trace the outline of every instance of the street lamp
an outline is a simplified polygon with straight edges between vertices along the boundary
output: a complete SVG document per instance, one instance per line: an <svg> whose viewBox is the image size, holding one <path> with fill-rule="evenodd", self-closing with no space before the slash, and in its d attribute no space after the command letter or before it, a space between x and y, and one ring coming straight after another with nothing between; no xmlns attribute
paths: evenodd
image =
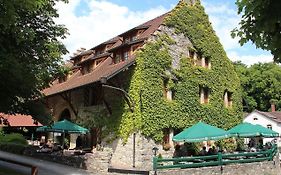
<svg viewBox="0 0 281 175"><path fill-rule="evenodd" d="M134 111L135 104L134 102L127 92L123 89L113 86L107 84L107 79L106 77L102 77L101 76L100 81L102 85L102 87L114 89L120 91L124 94L125 99L128 105L131 112L133 113ZM135 143L136 133L133 133L133 168L135 168Z"/></svg>

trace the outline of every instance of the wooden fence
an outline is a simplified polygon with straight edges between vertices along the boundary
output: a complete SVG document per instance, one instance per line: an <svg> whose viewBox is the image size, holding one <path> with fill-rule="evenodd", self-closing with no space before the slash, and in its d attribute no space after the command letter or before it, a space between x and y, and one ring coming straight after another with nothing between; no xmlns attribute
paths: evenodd
<svg viewBox="0 0 281 175"><path fill-rule="evenodd" d="M210 166L220 166L229 164L234 163L248 163L252 162L269 161L273 160L273 158L277 153L277 145L273 145L272 148L265 151L255 152L250 152L232 153L222 154L220 151L219 153L215 155L205 156L183 157L175 158L162 158L154 157L153 160L153 170L156 171L159 169L183 168L194 168Z"/></svg>

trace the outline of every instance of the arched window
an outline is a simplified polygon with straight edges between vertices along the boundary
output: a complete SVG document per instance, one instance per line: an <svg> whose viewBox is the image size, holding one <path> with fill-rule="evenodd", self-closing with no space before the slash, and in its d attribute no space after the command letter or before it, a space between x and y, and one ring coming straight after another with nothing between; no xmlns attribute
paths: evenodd
<svg viewBox="0 0 281 175"><path fill-rule="evenodd" d="M64 120L65 119L71 121L71 116L70 112L67 108L65 109L61 112L61 114L59 120L60 121Z"/></svg>

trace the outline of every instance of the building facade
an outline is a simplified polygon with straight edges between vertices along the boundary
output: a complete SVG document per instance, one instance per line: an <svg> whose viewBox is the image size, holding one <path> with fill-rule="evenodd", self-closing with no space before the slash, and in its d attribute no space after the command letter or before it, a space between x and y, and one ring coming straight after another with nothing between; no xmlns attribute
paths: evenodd
<svg viewBox="0 0 281 175"><path fill-rule="evenodd" d="M270 112L264 112L256 110L249 114L244 118L243 122L247 122L253 124L258 124L262 126L273 130L279 133L280 136L281 132L281 112L279 111L275 111L275 108L273 104L272 109L272 111ZM277 144L280 148L281 144L281 140L280 137L278 138L263 138L263 142L264 144L267 142L271 142L271 141L276 139L277 143Z"/></svg>
<svg viewBox="0 0 281 175"><path fill-rule="evenodd" d="M199 1L181 0L173 10L121 34L88 50L80 49L70 60L70 69L69 73L59 78L48 88L44 90L46 106L56 120L69 119L77 122L91 129L90 141L92 146L101 145L108 150L112 151L111 166L122 166L131 165L137 167L149 169L153 155L152 148L157 146L162 155L170 152L164 151L173 149L172 139L173 135L201 120L213 125L227 129L231 128L242 120L241 114L242 108L241 101L240 83L232 65L210 24L209 19ZM71 142L75 144L75 136L71 136Z"/></svg>

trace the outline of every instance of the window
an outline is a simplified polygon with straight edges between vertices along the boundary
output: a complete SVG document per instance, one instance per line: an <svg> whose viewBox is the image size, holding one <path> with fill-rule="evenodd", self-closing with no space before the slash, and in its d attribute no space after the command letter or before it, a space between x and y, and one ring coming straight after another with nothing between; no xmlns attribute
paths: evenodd
<svg viewBox="0 0 281 175"><path fill-rule="evenodd" d="M59 83L62 83L66 81L67 79L67 75L65 75L58 78Z"/></svg>
<svg viewBox="0 0 281 175"><path fill-rule="evenodd" d="M189 57L193 59L194 59L194 56L195 52L191 50L189 50Z"/></svg>
<svg viewBox="0 0 281 175"><path fill-rule="evenodd" d="M133 41L137 40L137 36L133 36L131 40Z"/></svg>
<svg viewBox="0 0 281 175"><path fill-rule="evenodd" d="M124 40L124 43L126 43L130 42L130 38L128 37L127 36Z"/></svg>
<svg viewBox="0 0 281 175"><path fill-rule="evenodd" d="M121 62L121 58L120 54L116 54L115 59L115 63L117 63Z"/></svg>
<svg viewBox="0 0 281 175"><path fill-rule="evenodd" d="M206 87L200 87L200 103L203 104L208 104L209 103L210 89Z"/></svg>
<svg viewBox="0 0 281 175"><path fill-rule="evenodd" d="M172 99L173 101L173 91L169 89L168 89L167 85L168 87L168 82L169 80L168 79L164 79L163 82L163 94L164 98L171 101Z"/></svg>
<svg viewBox="0 0 281 175"><path fill-rule="evenodd" d="M125 61L128 60L129 56L129 52L127 51L126 50L123 54L123 58Z"/></svg>
<svg viewBox="0 0 281 175"><path fill-rule="evenodd" d="M272 130L272 126L273 125L269 124L268 123L267 128Z"/></svg>
<svg viewBox="0 0 281 175"><path fill-rule="evenodd" d="M171 147L172 146L170 142L170 129L169 128L165 128L164 130L163 128L163 149L165 150L169 150Z"/></svg>
<svg viewBox="0 0 281 175"><path fill-rule="evenodd" d="M90 100L89 101L90 93L90 89L89 88L85 88L84 91L84 106L90 106L90 102L89 104Z"/></svg>
<svg viewBox="0 0 281 175"><path fill-rule="evenodd" d="M230 107L231 109L232 105L232 93L233 92L225 91L224 96L224 106L226 107Z"/></svg>
<svg viewBox="0 0 281 175"><path fill-rule="evenodd" d="M210 69L211 67L210 58L204 58L205 64L204 62L204 67Z"/></svg>
<svg viewBox="0 0 281 175"><path fill-rule="evenodd" d="M87 65L84 65L81 71L82 75L84 75L91 72L91 65L89 64L85 64Z"/></svg>

